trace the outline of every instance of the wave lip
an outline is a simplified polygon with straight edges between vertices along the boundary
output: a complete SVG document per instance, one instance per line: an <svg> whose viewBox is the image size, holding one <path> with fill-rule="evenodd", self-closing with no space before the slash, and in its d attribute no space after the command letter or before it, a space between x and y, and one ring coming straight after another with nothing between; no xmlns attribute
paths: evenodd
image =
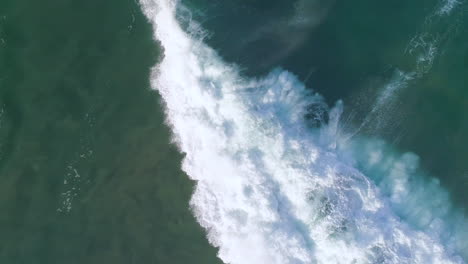
<svg viewBox="0 0 468 264"><path fill-rule="evenodd" d="M311 129L304 118L313 105L325 105L322 97L311 92L291 73L278 68L263 78L247 79L241 77L235 66L226 64L199 37L200 27L193 21L191 28L198 32L191 35L181 29L175 17L176 2L160 0L141 0L142 8L156 28L155 35L164 49L164 60L153 69L152 86L159 91L165 102L167 121L174 133L174 140L185 156L182 169L197 182L191 201L191 206L198 222L206 229L210 243L219 248L219 257L227 263L465 263L458 255L459 247L451 237L445 237L447 219L440 219L426 211L428 221L438 226L424 231L420 226L404 221L395 205L399 200L391 197L358 169L354 151L360 147L370 152L362 158L375 161L372 165L386 162L377 152L356 141L357 147L340 142L339 119L342 108L341 101L329 111L329 124L320 129ZM407 183L400 181L389 181L394 190L404 189Z"/></svg>

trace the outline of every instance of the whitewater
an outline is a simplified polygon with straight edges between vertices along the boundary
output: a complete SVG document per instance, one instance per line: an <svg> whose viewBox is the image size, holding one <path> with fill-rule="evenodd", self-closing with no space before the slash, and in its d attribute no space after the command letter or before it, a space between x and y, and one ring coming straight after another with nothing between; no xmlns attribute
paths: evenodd
<svg viewBox="0 0 468 264"><path fill-rule="evenodd" d="M438 181L423 174L418 166L418 156L412 153L400 153L385 141L361 136L348 137L340 127L340 118L345 106L340 100L332 107L328 107L323 97L304 86L293 73L278 68L265 76L257 78L246 78L240 75L236 66L224 62L215 51L203 42L204 30L195 22L190 20L187 32L182 29L176 15L177 2L168 0L141 0L141 5L145 14L154 25L155 37L164 50L164 59L152 70L151 85L162 95L168 124L172 128L174 141L185 156L181 167L196 184L190 205L199 223L206 231L210 243L219 248L218 256L225 263L419 263L463 263L467 256L468 227L463 214L452 207L447 192L439 186Z"/></svg>

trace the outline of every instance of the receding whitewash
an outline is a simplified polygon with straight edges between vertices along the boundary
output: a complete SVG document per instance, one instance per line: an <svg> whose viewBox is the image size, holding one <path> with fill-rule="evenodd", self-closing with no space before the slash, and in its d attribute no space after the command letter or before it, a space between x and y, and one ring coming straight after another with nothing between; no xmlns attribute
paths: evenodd
<svg viewBox="0 0 468 264"><path fill-rule="evenodd" d="M79 138L80 144L80 150L76 152L73 159L69 161L65 169L65 173L62 184L61 189L59 204L58 208L56 210L61 213L68 213L72 211L75 201L78 200L84 186L90 183L89 177L83 171L81 168L86 168L86 163L93 157L94 153L90 146L90 141L86 134ZM90 113L86 113L84 118L89 128L93 127L95 122L94 116Z"/></svg>
<svg viewBox="0 0 468 264"><path fill-rule="evenodd" d="M81 177L76 168L68 164L67 168L67 172L62 185L66 187L61 194L61 199L59 207L57 210L58 212L69 213L72 209L73 203L77 196L80 190L79 184L81 180Z"/></svg>
<svg viewBox="0 0 468 264"><path fill-rule="evenodd" d="M445 222L450 219L435 219L449 214L433 215L426 207L421 207L430 222L438 223L438 227L424 230L419 226L402 220L406 213L393 206L400 200L389 197L355 166L354 154L355 148L337 147L338 125L342 104L338 103L330 113L332 124L319 131L311 131L304 119L311 105L324 104L322 97L312 93L291 73L278 69L263 78L253 80L242 78L235 68L223 62L212 49L180 28L174 14L176 2L161 0L141 0L142 8L155 27L155 36L164 48L164 59L153 69L152 86L160 92L165 102L167 119L172 128L177 146L186 154L183 164L184 171L197 182L191 205L197 219L207 232L210 243L219 247L219 257L226 263L422 263L465 263L459 256L460 246ZM407 188L411 183L397 178L402 175L395 168L395 180L387 182L394 185L389 192ZM381 164L384 154L372 149L371 164ZM440 190L433 188L435 197Z"/></svg>

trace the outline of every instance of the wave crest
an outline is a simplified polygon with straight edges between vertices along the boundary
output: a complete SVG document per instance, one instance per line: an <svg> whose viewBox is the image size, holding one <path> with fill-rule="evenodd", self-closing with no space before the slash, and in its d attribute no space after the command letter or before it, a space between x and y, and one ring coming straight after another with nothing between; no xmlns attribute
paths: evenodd
<svg viewBox="0 0 468 264"><path fill-rule="evenodd" d="M339 121L343 106L342 101L329 110L321 96L310 91L290 72L278 68L263 78L247 79L240 76L236 67L223 62L212 49L204 44L201 39L182 30L175 17L175 2L160 0L142 0L141 4L145 13L155 26L155 35L164 48L164 60L155 67L151 85L160 92L166 104L167 121L172 128L176 144L186 156L183 162L183 169L197 184L190 203L198 221L206 229L210 242L219 248L219 257L227 263L461 263L461 240L466 237L464 222L448 208L442 213L432 211L447 205L446 194L438 187L431 187L432 200L428 201L427 194L413 196L413 191L429 186L409 179L416 169L417 157L413 154L405 154L397 159L384 143L367 139L342 140ZM320 125L308 125L315 119ZM429 205L433 200L440 203Z"/></svg>

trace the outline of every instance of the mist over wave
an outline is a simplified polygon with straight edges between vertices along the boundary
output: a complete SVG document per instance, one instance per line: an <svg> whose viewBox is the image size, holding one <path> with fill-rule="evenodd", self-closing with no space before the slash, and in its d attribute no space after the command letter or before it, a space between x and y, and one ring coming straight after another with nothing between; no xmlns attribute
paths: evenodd
<svg viewBox="0 0 468 264"><path fill-rule="evenodd" d="M165 102L167 121L173 130L175 143L186 156L183 162L183 170L197 182L191 202L192 209L200 224L206 229L209 241L219 248L219 257L227 263L464 263L468 250L464 242L468 240L468 228L463 215L452 208L447 194L435 180L424 175L418 167L418 157L411 153L400 153L382 140L365 138L358 135L351 138L341 129L340 118L345 105L340 100L330 109L321 96L306 88L292 73L278 68L266 76L254 79L242 78L235 66L222 61L214 51L203 43L203 29L194 21L190 21L190 32L184 32L179 25L175 13L177 2L166 0L141 0L142 8L155 27L155 36L164 49L164 59L153 69L152 86L159 91Z"/></svg>

